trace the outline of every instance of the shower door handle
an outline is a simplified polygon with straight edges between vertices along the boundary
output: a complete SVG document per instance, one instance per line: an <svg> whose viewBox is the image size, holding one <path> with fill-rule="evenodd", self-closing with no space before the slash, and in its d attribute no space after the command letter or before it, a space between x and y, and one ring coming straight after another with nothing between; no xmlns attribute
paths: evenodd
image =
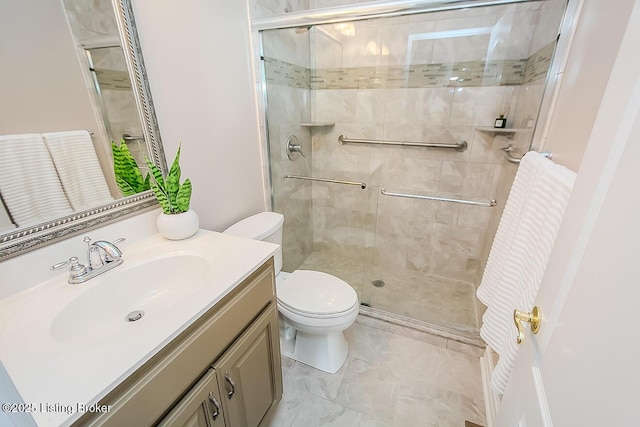
<svg viewBox="0 0 640 427"><path fill-rule="evenodd" d="M518 331L516 339L517 344L522 344L524 340L524 326L522 322L526 322L530 324L531 331L535 334L540 330L541 320L542 316L542 312L538 306L534 306L532 312L525 312L515 309L513 315L514 322Z"/></svg>

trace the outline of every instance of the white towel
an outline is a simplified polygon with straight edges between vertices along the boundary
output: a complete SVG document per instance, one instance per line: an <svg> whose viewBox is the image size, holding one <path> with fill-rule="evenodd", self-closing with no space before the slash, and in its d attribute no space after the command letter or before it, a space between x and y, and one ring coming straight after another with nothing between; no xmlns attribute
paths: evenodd
<svg viewBox="0 0 640 427"><path fill-rule="evenodd" d="M499 393L504 394L513 366L518 348L515 340L517 333L513 321L513 309L530 310L534 303L573 185L575 173L544 158L537 153L531 152L524 156L510 192L494 241L482 281L477 293L479 297L488 307L483 317L481 336L500 356L492 376L492 386Z"/></svg>
<svg viewBox="0 0 640 427"><path fill-rule="evenodd" d="M74 211L79 211L114 201L110 192L95 151L91 137L87 130L47 133L43 134L46 144L54 163L64 190Z"/></svg>
<svg viewBox="0 0 640 427"><path fill-rule="evenodd" d="M551 161L531 151L532 154L527 153L520 164L509 193L508 200L503 211L483 275L481 284L477 291L477 296L484 305L489 306L501 283L501 276L505 262L509 257L509 249L516 231L521 213L533 185L545 170L553 165Z"/></svg>
<svg viewBox="0 0 640 427"><path fill-rule="evenodd" d="M20 135L6 135L0 136L0 191L6 204L10 214L17 226L22 227L33 225L72 213L72 209L63 190L51 158L41 134L22 134Z"/></svg>

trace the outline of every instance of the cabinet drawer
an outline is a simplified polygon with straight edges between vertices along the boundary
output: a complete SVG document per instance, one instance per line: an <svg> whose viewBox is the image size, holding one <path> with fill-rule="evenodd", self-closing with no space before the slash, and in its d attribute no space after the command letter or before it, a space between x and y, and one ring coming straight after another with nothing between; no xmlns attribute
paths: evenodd
<svg viewBox="0 0 640 427"><path fill-rule="evenodd" d="M80 418L75 425L117 426L132 425L142 426L154 424L173 406L180 400L217 358L268 305L275 304L275 291L273 258L261 267L206 313L103 399L99 403L111 406L111 411L100 415L92 420L90 416Z"/></svg>

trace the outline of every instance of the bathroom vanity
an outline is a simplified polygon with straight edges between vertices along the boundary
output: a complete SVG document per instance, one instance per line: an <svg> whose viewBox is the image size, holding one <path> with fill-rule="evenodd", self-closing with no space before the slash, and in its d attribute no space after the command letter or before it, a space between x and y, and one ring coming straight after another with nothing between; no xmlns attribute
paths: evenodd
<svg viewBox="0 0 640 427"><path fill-rule="evenodd" d="M257 426L273 412L282 395L281 363L273 254L279 249L277 245L200 230L194 237L181 241L169 241L157 235L120 245L125 260L122 265L82 284L70 285L65 274L51 273L56 276L27 290L0 300L0 359L21 397L20 408L29 412L38 426L99 426L148 425ZM144 312L143 316L131 322L128 314L131 310Z"/></svg>
<svg viewBox="0 0 640 427"><path fill-rule="evenodd" d="M99 408L106 405L112 409L104 413L88 413L75 424L96 426L151 425L158 422L162 426L257 426L268 411L274 407L282 395L282 389L277 310L274 298L274 282L273 263L271 259L261 267L132 375L98 403Z"/></svg>

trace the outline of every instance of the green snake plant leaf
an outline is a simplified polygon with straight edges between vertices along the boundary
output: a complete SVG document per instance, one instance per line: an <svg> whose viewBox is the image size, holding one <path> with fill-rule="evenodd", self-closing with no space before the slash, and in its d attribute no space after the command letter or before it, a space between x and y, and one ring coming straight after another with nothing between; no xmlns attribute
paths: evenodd
<svg viewBox="0 0 640 427"><path fill-rule="evenodd" d="M131 195L136 194L136 192L127 181L126 181L120 176L116 176L116 182L122 193L125 197Z"/></svg>
<svg viewBox="0 0 640 427"><path fill-rule="evenodd" d="M170 204L168 196L162 187L159 186L157 182L151 181L151 189L153 190L156 197L164 213L168 215L174 213L171 208L171 204Z"/></svg>
<svg viewBox="0 0 640 427"><path fill-rule="evenodd" d="M190 201L192 190L192 185L189 179L186 179L182 185L181 185L176 197L176 205L180 212L187 212L189 209Z"/></svg>
<svg viewBox="0 0 640 427"><path fill-rule="evenodd" d="M151 175L148 173L145 178L143 185L144 188L147 189L151 189L150 182Z"/></svg>
<svg viewBox="0 0 640 427"><path fill-rule="evenodd" d="M161 172L160 169L147 158L146 157L146 161L147 165L150 170L154 180L157 185L165 191L165 182Z"/></svg>
<svg viewBox="0 0 640 427"><path fill-rule="evenodd" d="M167 176L166 181L166 189L170 199L170 202L173 207L177 207L177 195L180 189L180 183L179 183L181 172L180 165L179 167L180 150L179 146L176 156Z"/></svg>
<svg viewBox="0 0 640 427"><path fill-rule="evenodd" d="M114 171L117 183L124 196L129 196L150 189L147 179L143 179L140 170L135 160L124 141L121 142L119 147L112 141L112 148L114 164Z"/></svg>

